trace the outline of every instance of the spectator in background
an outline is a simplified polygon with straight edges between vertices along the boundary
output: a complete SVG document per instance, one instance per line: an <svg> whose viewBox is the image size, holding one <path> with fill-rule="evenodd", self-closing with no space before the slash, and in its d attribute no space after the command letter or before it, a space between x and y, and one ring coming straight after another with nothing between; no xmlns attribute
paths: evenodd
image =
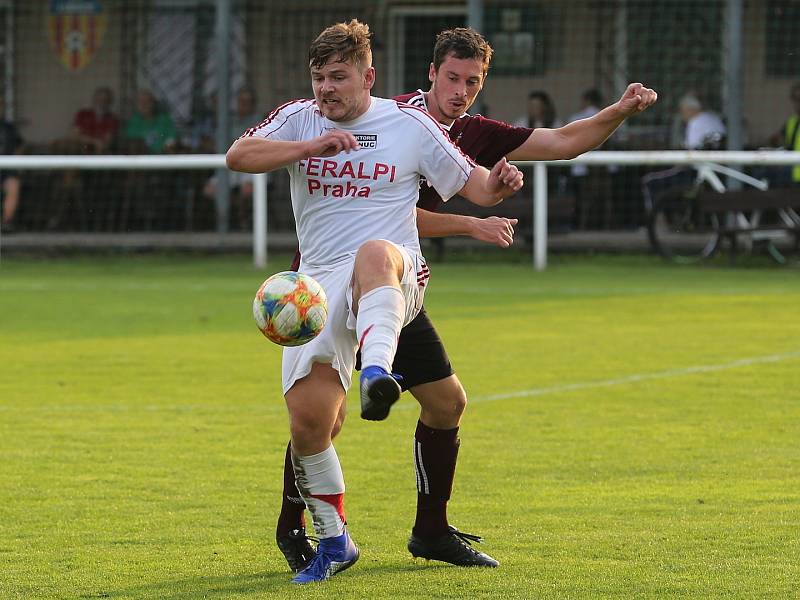
<svg viewBox="0 0 800 600"><path fill-rule="evenodd" d="M114 96L112 90L105 85L94 90L91 106L77 111L73 119L72 136L63 140L55 140L52 146L52 151L57 154L104 154L112 151L117 141L121 124L118 115L112 111ZM69 202L79 206L82 229L91 226L94 230L112 227L113 211L108 202L109 192L116 180L116 174L109 171L71 171L63 171L54 188L60 205L53 214L54 222L60 222L64 208Z"/></svg>
<svg viewBox="0 0 800 600"><path fill-rule="evenodd" d="M602 96L598 89L592 88L584 92L581 96L579 110L568 118L567 123L571 123L582 119L589 118L600 112L603 105ZM575 165L571 167L571 175L574 177L582 177L588 175L588 168L584 165Z"/></svg>
<svg viewBox="0 0 800 600"><path fill-rule="evenodd" d="M680 118L685 125L682 146L688 150L705 150L722 149L727 131L724 122L713 112L703 110L702 104L697 96L691 92L686 94L679 100L678 111ZM668 169L651 172L642 177L642 189L647 209L652 210L661 199L680 198L691 186L694 179L694 168L680 165Z"/></svg>
<svg viewBox="0 0 800 600"><path fill-rule="evenodd" d="M256 109L256 97L254 89L248 86L245 86L239 90L237 97L237 108L235 116L231 124L231 142L239 137L248 129L252 127L256 127L263 119L263 114Z"/></svg>
<svg viewBox="0 0 800 600"><path fill-rule="evenodd" d="M257 111L255 90L248 86L244 86L239 91L236 97L236 111L231 120L228 138L228 143L232 143L249 129L258 126L263 119L263 114ZM248 229L251 212L253 189L253 178L251 174L239 172L228 172L228 184L231 190L231 205L236 220L235 224L241 229ZM215 175L207 180L203 188L203 197L213 203L216 195L217 179Z"/></svg>
<svg viewBox="0 0 800 600"><path fill-rule="evenodd" d="M515 120L512 126L536 129L556 129L562 127L563 123L557 116L555 106L549 94L542 90L534 90L529 93L527 105L527 114ZM548 184L548 194L550 198L564 198L566 190L565 168L561 167L551 167L549 171ZM439 258L443 257L445 237L437 237L430 240L437 248ZM534 180L532 170L527 167L523 168L528 185L532 185Z"/></svg>
<svg viewBox="0 0 800 600"><path fill-rule="evenodd" d="M190 148L194 151L213 154L216 150L215 145L216 137L217 95L213 94L205 99L203 109L193 123L187 141ZM249 85L240 89L236 97L236 111L230 122L227 143L231 143L243 134L246 130L259 124L264 115L256 110L256 98L254 90Z"/></svg>
<svg viewBox="0 0 800 600"><path fill-rule="evenodd" d="M183 203L177 200L180 194L176 189L185 185L180 175L173 172L151 170L142 172L127 171L124 176L122 199L119 221L121 230L140 229L148 231L156 229L168 230L177 227L176 215L183 212ZM124 126L121 137L121 149L126 154L160 154L174 151L177 146L177 129L171 116L161 109L153 93L148 89L141 89L137 95L136 109Z"/></svg>
<svg viewBox="0 0 800 600"><path fill-rule="evenodd" d="M575 223L578 229L592 228L601 226L608 230L611 226L612 214L611 167L589 167L585 165L571 165L570 170L570 181L569 186L575 197L576 206ZM579 101L579 110L568 117L567 123L571 123L581 120L590 118L599 113L603 107L603 99L599 90L594 87L583 92Z"/></svg>
<svg viewBox="0 0 800 600"><path fill-rule="evenodd" d="M136 110L126 123L122 134L130 151L132 145L135 150L137 145L141 145L144 151L153 154L163 153L170 150L176 143L177 131L174 121L169 114L159 109L156 98L149 89L143 89L138 92Z"/></svg>
<svg viewBox="0 0 800 600"><path fill-rule="evenodd" d="M518 119L514 122L514 126L520 127L539 128L559 128L564 124L557 118L555 107L551 98L547 93L541 90L534 90L529 95L527 109L527 115Z"/></svg>
<svg viewBox="0 0 800 600"><path fill-rule="evenodd" d="M700 149L718 149L722 147L722 143L727 132L724 123L716 114L704 110L698 97L691 92L682 97L679 103L679 112L682 120L685 124L684 148L691 150Z"/></svg>
<svg viewBox="0 0 800 600"><path fill-rule="evenodd" d="M73 136L84 145L84 152L98 154L107 152L119 133L120 125L119 117L111 111L113 104L113 91L108 87L99 87L94 92L91 107L79 110L75 115L73 122Z"/></svg>
<svg viewBox="0 0 800 600"><path fill-rule="evenodd" d="M793 113L786 121L783 127L770 138L771 145L782 147L788 150L800 152L800 82L796 82L790 89L790 99L793 105ZM779 177L779 181L772 181L773 185L789 185L800 186L800 165L795 165L785 172Z"/></svg>
<svg viewBox="0 0 800 600"><path fill-rule="evenodd" d="M203 99L202 105L193 119L187 136L185 140L185 145L193 152L208 154L215 152L216 115L217 98L216 94L211 94Z"/></svg>
<svg viewBox="0 0 800 600"><path fill-rule="evenodd" d="M597 89L594 88L587 90L581 95L580 102L580 107L578 111L569 117L568 123L591 117L600 112L603 106L603 101L601 93Z"/></svg>
<svg viewBox="0 0 800 600"><path fill-rule="evenodd" d="M17 171L4 170L0 172L0 180L2 187L2 233L8 233L13 231L16 212L19 204L20 180ZM4 98L0 93L0 141L0 153L4 155L11 155L19 153L23 143L22 139L15 125L5 119L5 103Z"/></svg>

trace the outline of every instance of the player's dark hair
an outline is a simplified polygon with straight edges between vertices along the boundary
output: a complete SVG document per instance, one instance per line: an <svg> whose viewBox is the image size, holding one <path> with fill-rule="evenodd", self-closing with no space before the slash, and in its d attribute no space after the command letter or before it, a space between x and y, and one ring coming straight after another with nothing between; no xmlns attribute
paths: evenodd
<svg viewBox="0 0 800 600"><path fill-rule="evenodd" d="M319 34L309 48L309 65L313 68L321 68L330 61L337 62L346 62L363 67L371 67L371 33L367 24L361 22L353 18L349 23L338 23L327 28Z"/></svg>
<svg viewBox="0 0 800 600"><path fill-rule="evenodd" d="M484 76L488 71L493 52L490 45L481 34L471 28L455 28L440 32L437 36L434 48L433 57L434 68L438 70L446 58L451 55L458 59L477 59L482 62Z"/></svg>

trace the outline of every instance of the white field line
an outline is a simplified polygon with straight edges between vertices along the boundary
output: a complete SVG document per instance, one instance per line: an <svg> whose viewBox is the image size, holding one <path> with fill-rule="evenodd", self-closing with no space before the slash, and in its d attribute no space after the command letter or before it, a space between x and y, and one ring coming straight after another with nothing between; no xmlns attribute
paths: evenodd
<svg viewBox="0 0 800 600"><path fill-rule="evenodd" d="M504 393L471 397L467 395L470 403L488 402L516 398L541 396L573 391L615 386L652 380L673 378L700 373L706 373L720 371L761 364L773 363L800 358L800 350L779 354L753 357L741 359L727 363L693 366L656 372L635 374L624 377L604 380L584 382L530 389ZM417 406L410 404L404 404L396 406L394 410L404 408L409 409Z"/></svg>
<svg viewBox="0 0 800 600"><path fill-rule="evenodd" d="M618 378L545 387L498 394L469 397L469 403L481 403L516 398L542 396L572 391L615 386L645 381L678 377L689 375L727 370L754 365L780 362L800 358L800 350L785 353L745 358L730 362L711 365L701 365L648 373L635 374ZM95 410L113 412L131 412L135 410L153 412L167 412L190 413L196 411L206 411L211 412L228 409L224 406L212 405L149 405L133 407L126 405L113 404L93 406L83 405L55 405L39 406L36 410L45 410L79 412L85 410ZM282 409L282 405L256 404L250 409L255 411L272 412ZM417 403L404 403L393 406L393 411L416 409ZM0 405L0 412L15 410L8 406Z"/></svg>

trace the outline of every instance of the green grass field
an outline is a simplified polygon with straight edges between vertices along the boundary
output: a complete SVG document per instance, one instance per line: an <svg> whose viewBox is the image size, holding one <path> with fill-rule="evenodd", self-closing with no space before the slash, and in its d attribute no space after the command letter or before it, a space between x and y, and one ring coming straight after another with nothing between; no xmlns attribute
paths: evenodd
<svg viewBox="0 0 800 600"><path fill-rule="evenodd" d="M251 298L265 275L287 265L284 257L259 274L245 257L79 257L57 260L4 258L0 277L0 598L366 598L797 598L800 582L800 271L794 268L669 267L653 257L557 257L546 273L536 273L526 264L435 264L426 304L470 396L450 517L459 528L486 536L484 549L503 563L498 570L470 570L412 560L405 547L416 504L411 442L418 412L406 394L385 423L361 422L351 391L352 413L337 444L348 486L347 509L352 534L362 548L362 561L326 584L295 588L273 538L288 428L279 383L280 351L257 332L251 317Z"/></svg>

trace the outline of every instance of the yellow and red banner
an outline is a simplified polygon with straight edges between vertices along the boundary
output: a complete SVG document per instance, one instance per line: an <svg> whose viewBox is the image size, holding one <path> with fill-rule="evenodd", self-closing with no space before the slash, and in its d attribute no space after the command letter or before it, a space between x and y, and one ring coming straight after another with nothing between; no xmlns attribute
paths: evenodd
<svg viewBox="0 0 800 600"><path fill-rule="evenodd" d="M107 16L100 0L51 0L49 12L46 16L48 36L51 45L62 64L70 71L77 72L83 69L90 61L99 47L107 26Z"/></svg>

